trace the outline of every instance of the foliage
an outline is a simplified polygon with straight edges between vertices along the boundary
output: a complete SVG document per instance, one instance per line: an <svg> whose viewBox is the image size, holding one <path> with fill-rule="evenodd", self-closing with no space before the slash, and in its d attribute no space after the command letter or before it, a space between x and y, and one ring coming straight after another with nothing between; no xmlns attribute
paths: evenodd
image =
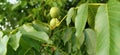
<svg viewBox="0 0 120 55"><path fill-rule="evenodd" d="M105 0L101 1L95 0L51 0L20 0L16 2L18 3L12 4L5 0L0 0L0 55L120 55L120 46L119 42L120 38L119 35L120 31L120 9L119 4L120 6L120 1L118 0ZM54 18L54 22L51 21L53 18L52 18L50 14L50 10L52 7L56 7L59 8L59 16L55 18ZM54 28L51 28L51 25L54 26ZM53 24L50 25L50 22L51 23Z"/></svg>

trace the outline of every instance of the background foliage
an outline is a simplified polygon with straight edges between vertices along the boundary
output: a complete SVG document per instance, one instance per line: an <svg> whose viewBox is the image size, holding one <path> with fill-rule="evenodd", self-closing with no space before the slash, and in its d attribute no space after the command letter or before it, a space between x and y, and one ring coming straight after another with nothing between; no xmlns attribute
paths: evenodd
<svg viewBox="0 0 120 55"><path fill-rule="evenodd" d="M120 46L119 42L120 38L119 35L120 31L120 12L119 14L120 9L119 4L120 6L120 1L118 0L72 0L19 0L15 3L13 4L11 3L7 0L0 0L0 55L120 55ZM53 30L50 29L50 25L49 24L51 19L52 19L49 13L51 7L58 7L60 10L60 15L58 19L60 21L62 20L61 24Z"/></svg>

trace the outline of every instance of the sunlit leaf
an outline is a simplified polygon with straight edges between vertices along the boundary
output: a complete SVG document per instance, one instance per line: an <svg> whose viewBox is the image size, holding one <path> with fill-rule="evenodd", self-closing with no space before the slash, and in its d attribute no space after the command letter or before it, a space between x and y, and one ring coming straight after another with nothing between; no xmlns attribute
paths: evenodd
<svg viewBox="0 0 120 55"><path fill-rule="evenodd" d="M6 55L7 51L7 45L9 38L6 34L5 36L2 36L4 37L0 39L0 55Z"/></svg>
<svg viewBox="0 0 120 55"><path fill-rule="evenodd" d="M88 7L87 3L83 3L85 4L80 5L78 9L76 19L75 17L75 22L76 34L75 33L76 37L80 37L82 32L85 27L86 21L87 21L88 13Z"/></svg>
<svg viewBox="0 0 120 55"><path fill-rule="evenodd" d="M2 30L1 32L0 30L0 40L2 38L3 34Z"/></svg>
<svg viewBox="0 0 120 55"><path fill-rule="evenodd" d="M22 35L20 31L19 31L15 34L11 35L9 42L9 43L14 50L16 51L19 46L19 42Z"/></svg>
<svg viewBox="0 0 120 55"><path fill-rule="evenodd" d="M49 27L47 26L48 25L41 22L36 20L37 21L33 21L33 27L38 31L43 31L49 33Z"/></svg>
<svg viewBox="0 0 120 55"><path fill-rule="evenodd" d="M75 12L74 8L70 8L67 14L66 22L68 26L70 24L71 20L73 17L75 13Z"/></svg>
<svg viewBox="0 0 120 55"><path fill-rule="evenodd" d="M31 26L33 25L25 24L20 28L20 29L23 35L27 37L31 38L35 40L46 42L50 44L52 43L51 40L50 40L48 35L46 35L48 34L42 31L37 31Z"/></svg>
<svg viewBox="0 0 120 55"><path fill-rule="evenodd" d="M25 31L28 32L38 32L33 28L31 23L26 23L28 24L25 24L22 26Z"/></svg>
<svg viewBox="0 0 120 55"><path fill-rule="evenodd" d="M109 0L109 2L107 4L103 5L101 5L98 9L95 20L95 29L97 36L97 51L96 49L97 53L96 51L97 54L95 55L120 55L120 42L119 44L120 38L120 11L119 13L120 9L119 5L120 7L120 2L119 2L115 0Z"/></svg>

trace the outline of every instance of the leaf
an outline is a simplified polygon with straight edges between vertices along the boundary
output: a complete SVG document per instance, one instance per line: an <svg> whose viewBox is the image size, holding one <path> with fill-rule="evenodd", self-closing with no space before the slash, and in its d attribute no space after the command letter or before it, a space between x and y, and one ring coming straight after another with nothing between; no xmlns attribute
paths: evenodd
<svg viewBox="0 0 120 55"><path fill-rule="evenodd" d="M3 20L3 15L0 15L0 24Z"/></svg>
<svg viewBox="0 0 120 55"><path fill-rule="evenodd" d="M24 55L36 55L34 50L33 49L29 49L27 53Z"/></svg>
<svg viewBox="0 0 120 55"><path fill-rule="evenodd" d="M52 42L49 40L49 36L44 32L24 32L23 35L25 35L27 37L40 41L46 42L50 44Z"/></svg>
<svg viewBox="0 0 120 55"><path fill-rule="evenodd" d="M15 53L16 51L14 51L14 49L10 45L7 46L7 52L6 55L15 55ZM9 41L8 41L9 42ZM9 43L8 44L9 44Z"/></svg>
<svg viewBox="0 0 120 55"><path fill-rule="evenodd" d="M11 8L11 10L14 10L18 8L18 5L19 7L21 3L19 1L18 3L13 5Z"/></svg>
<svg viewBox="0 0 120 55"><path fill-rule="evenodd" d="M11 35L9 42L10 46L16 51L19 46L19 42L22 35L23 34L19 31L15 34Z"/></svg>
<svg viewBox="0 0 120 55"><path fill-rule="evenodd" d="M17 55L26 55L27 53L30 49L34 49L35 52L37 49L38 53L40 51L40 47L41 47L38 41L35 40L25 36L22 36L21 40L20 41L20 46L17 50L18 54L17 52Z"/></svg>
<svg viewBox="0 0 120 55"><path fill-rule="evenodd" d="M94 30L90 29L85 29L85 33L84 31L86 39L85 43L86 42L87 51L88 55L96 55L96 32L95 34Z"/></svg>
<svg viewBox="0 0 120 55"><path fill-rule="evenodd" d="M75 32L76 37L80 37L82 32L85 27L85 25L87 20L88 14L88 7L87 3L83 3L85 4L80 5L78 9L76 19L75 17L75 22L76 34Z"/></svg>
<svg viewBox="0 0 120 55"><path fill-rule="evenodd" d="M27 44L29 43L26 43L26 41L21 40L21 44L17 51L16 50L17 54L18 55L25 55L29 50L29 49L33 48Z"/></svg>
<svg viewBox="0 0 120 55"><path fill-rule="evenodd" d="M81 49L79 48L82 46L85 39L85 38L83 31L80 37L76 37L74 32L72 35L71 39L72 47L72 51L75 52L76 52ZM75 32L75 30L72 31Z"/></svg>
<svg viewBox="0 0 120 55"><path fill-rule="evenodd" d="M18 47L18 55L30 55L29 52L30 50L34 50L35 52L39 52L41 50L40 47L41 47L39 42L30 38L23 36L22 36L20 44L21 44L20 47L19 49ZM33 55L32 52L30 53ZM36 51L36 50L37 50L38 51Z"/></svg>
<svg viewBox="0 0 120 55"><path fill-rule="evenodd" d="M38 51L40 51L39 47L40 49L40 45L39 42L35 40L25 36L22 36L21 40L21 44L23 47L25 43L27 47L28 46L32 47Z"/></svg>
<svg viewBox="0 0 120 55"><path fill-rule="evenodd" d="M74 12L75 14L74 8L70 8L67 14L66 22L67 26L70 24L72 17L73 19Z"/></svg>
<svg viewBox="0 0 120 55"><path fill-rule="evenodd" d="M21 7L23 8L27 5L27 1L21 1Z"/></svg>
<svg viewBox="0 0 120 55"><path fill-rule="evenodd" d="M80 50L79 50L76 55L83 55Z"/></svg>
<svg viewBox="0 0 120 55"><path fill-rule="evenodd" d="M3 34L2 30L1 32L0 30L0 40L2 38Z"/></svg>
<svg viewBox="0 0 120 55"><path fill-rule="evenodd" d="M31 23L26 23L28 24L25 24L22 26L25 31L28 32L38 32L33 28Z"/></svg>
<svg viewBox="0 0 120 55"><path fill-rule="evenodd" d="M32 22L34 24L32 26L38 31L43 31L47 33L49 33L49 29L47 25L48 24L45 24L37 20L36 20Z"/></svg>
<svg viewBox="0 0 120 55"><path fill-rule="evenodd" d="M0 39L0 55L6 55L7 51L7 45L9 38L6 34L4 37Z"/></svg>
<svg viewBox="0 0 120 55"><path fill-rule="evenodd" d="M62 55L62 54L59 49L57 49L54 54L55 55Z"/></svg>
<svg viewBox="0 0 120 55"><path fill-rule="evenodd" d="M72 28L67 28L64 33L62 39L64 43L65 46L66 42L68 42L71 38L72 32Z"/></svg>
<svg viewBox="0 0 120 55"><path fill-rule="evenodd" d="M97 48L96 52L97 50L96 54L97 53L96 55L120 55L120 42L119 44L120 38L120 11L119 13L120 9L119 5L120 7L120 2L118 2L115 0L109 0L109 2L107 4L103 5L101 5L98 9L95 20L95 29L97 36L97 47L95 48Z"/></svg>
<svg viewBox="0 0 120 55"><path fill-rule="evenodd" d="M80 37L75 37L73 44L73 49L75 50L80 49L80 48L82 45L85 39L84 33L82 33Z"/></svg>
<svg viewBox="0 0 120 55"><path fill-rule="evenodd" d="M84 40L84 36L83 33L82 33L85 27L86 21L87 21L88 13L88 7L87 3L83 3L85 4L80 5L79 9L78 7L77 15L75 19L75 26L76 30L75 37L75 43L73 47L75 50L75 48L80 49L81 46Z"/></svg>
<svg viewBox="0 0 120 55"><path fill-rule="evenodd" d="M89 6L88 11L89 11L88 14L88 24L93 30L94 28L95 22L95 18L98 6Z"/></svg>
<svg viewBox="0 0 120 55"><path fill-rule="evenodd" d="M20 28L20 30L24 36L31 38L35 40L41 41L51 44L52 42L49 38L49 37L45 32L41 31L37 31L31 26L33 25L25 24Z"/></svg>
<svg viewBox="0 0 120 55"><path fill-rule="evenodd" d="M68 42L68 53L70 54L72 51L72 43L70 42Z"/></svg>
<svg viewBox="0 0 120 55"><path fill-rule="evenodd" d="M89 3L97 3L97 0L89 0ZM100 0L98 0L98 1L99 1Z"/></svg>

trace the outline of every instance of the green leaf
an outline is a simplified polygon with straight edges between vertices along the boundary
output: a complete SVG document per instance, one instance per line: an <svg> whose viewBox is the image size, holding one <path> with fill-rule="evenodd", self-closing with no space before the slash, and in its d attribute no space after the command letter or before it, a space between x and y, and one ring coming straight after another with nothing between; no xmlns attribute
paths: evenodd
<svg viewBox="0 0 120 55"><path fill-rule="evenodd" d="M50 40L48 35L46 35L48 34L42 31L37 31L33 28L31 24L24 24L20 29L23 35L27 37L31 38L35 40L42 41L47 43L52 44L52 41Z"/></svg>
<svg viewBox="0 0 120 55"><path fill-rule="evenodd" d="M70 24L71 20L73 17L75 13L74 8L70 8L67 14L66 22L67 26Z"/></svg>
<svg viewBox="0 0 120 55"><path fill-rule="evenodd" d="M80 47L82 44L84 40L84 35L82 33L85 27L86 21L87 21L88 13L88 7L87 3L83 3L85 4L81 4L78 9L76 18L75 19L75 26L76 30L75 37L76 35L75 45L72 47L75 48L80 49Z"/></svg>
<svg viewBox="0 0 120 55"><path fill-rule="evenodd" d="M38 31L43 31L47 33L49 33L49 26L48 28L47 24L45 24L37 20L36 20L31 23L33 23L33 27Z"/></svg>
<svg viewBox="0 0 120 55"><path fill-rule="evenodd" d="M22 36L21 40L21 44L23 47L25 43L27 47L28 46L32 47L38 51L39 53L40 49L39 50L40 46L39 41L37 41L28 37L24 36Z"/></svg>
<svg viewBox="0 0 120 55"><path fill-rule="evenodd" d="M3 15L0 15L0 24L3 20Z"/></svg>
<svg viewBox="0 0 120 55"><path fill-rule="evenodd" d="M33 49L29 49L27 53L25 54L28 55L36 55L34 50Z"/></svg>
<svg viewBox="0 0 120 55"><path fill-rule="evenodd" d="M119 5L120 7L120 2L119 2L115 0L109 0L109 2L107 4L103 5L101 5L98 9L97 14L95 20L95 29L97 36L97 48L96 46L97 50L96 49L97 53L96 51L97 54L95 55L120 55L120 42L119 44L120 38L120 11L119 13L120 9Z"/></svg>
<svg viewBox="0 0 120 55"><path fill-rule="evenodd" d="M72 43L70 42L68 42L68 53L70 54L72 51Z"/></svg>
<svg viewBox="0 0 120 55"><path fill-rule="evenodd" d="M76 55L83 55L80 50L79 50Z"/></svg>
<svg viewBox="0 0 120 55"><path fill-rule="evenodd" d="M35 52L37 49L38 53L40 51L40 47L41 47L38 41L35 40L25 36L22 36L20 42L20 46L17 50L18 54L17 52L17 55L26 55L29 51L30 49L34 49Z"/></svg>
<svg viewBox="0 0 120 55"><path fill-rule="evenodd" d="M31 23L26 23L28 24L25 24L21 27L27 32L38 32L33 28Z"/></svg>
<svg viewBox="0 0 120 55"><path fill-rule="evenodd" d="M85 43L86 41L87 53L90 55L96 55L96 32L95 34L94 30L90 29L85 29L85 35L86 39Z"/></svg>
<svg viewBox="0 0 120 55"><path fill-rule="evenodd" d="M84 31L82 30L86 27L85 26L87 20L88 14L88 7L87 3L83 3L85 4L81 4L78 9L76 19L75 17L75 22L76 34L75 32L76 37L80 37L82 32Z"/></svg>
<svg viewBox="0 0 120 55"><path fill-rule="evenodd" d="M2 30L1 32L0 30L0 40L2 38L3 34Z"/></svg>
<svg viewBox="0 0 120 55"><path fill-rule="evenodd" d="M17 54L18 55L25 55L29 50L29 49L33 48L27 44L29 43L25 43L27 42L21 39L21 43L20 41L21 44L17 51L16 50Z"/></svg>
<svg viewBox="0 0 120 55"><path fill-rule="evenodd" d="M93 29L94 29L95 23L95 18L98 6L89 6L88 11L89 11L88 14L88 25Z"/></svg>
<svg viewBox="0 0 120 55"><path fill-rule="evenodd" d="M22 8L26 7L27 3L27 1L21 1L21 6Z"/></svg>
<svg viewBox="0 0 120 55"><path fill-rule="evenodd" d="M84 33L82 32L81 36L77 37L75 37L73 44L73 49L75 50L80 49L80 48L82 45L85 39Z"/></svg>
<svg viewBox="0 0 120 55"><path fill-rule="evenodd" d="M59 49L57 49L54 54L55 55L62 55L62 54Z"/></svg>
<svg viewBox="0 0 120 55"><path fill-rule="evenodd" d="M19 46L19 42L22 35L20 31L19 31L15 34L11 35L9 42L10 46L16 51Z"/></svg>
<svg viewBox="0 0 120 55"><path fill-rule="evenodd" d="M15 53L16 51L14 51L14 49L10 45L7 46L7 52L6 55L15 55ZM9 42L9 41L8 41ZM9 44L9 43L8 44Z"/></svg>
<svg viewBox="0 0 120 55"><path fill-rule="evenodd" d="M27 37L40 41L46 42L50 44L51 44L51 40L50 42L49 37L45 32L24 32L23 35L25 35Z"/></svg>
<svg viewBox="0 0 120 55"><path fill-rule="evenodd" d="M68 42L71 38L72 32L72 28L67 28L64 33L62 39L64 43L65 46L66 42Z"/></svg>
<svg viewBox="0 0 120 55"><path fill-rule="evenodd" d="M101 0L88 0L90 4L91 3L95 3Z"/></svg>
<svg viewBox="0 0 120 55"><path fill-rule="evenodd" d="M13 5L11 8L11 10L14 10L18 8L18 5L19 7L21 3L19 1L18 3Z"/></svg>
<svg viewBox="0 0 120 55"><path fill-rule="evenodd" d="M0 55L6 55L7 51L7 45L9 38L6 34L4 37L0 39Z"/></svg>

